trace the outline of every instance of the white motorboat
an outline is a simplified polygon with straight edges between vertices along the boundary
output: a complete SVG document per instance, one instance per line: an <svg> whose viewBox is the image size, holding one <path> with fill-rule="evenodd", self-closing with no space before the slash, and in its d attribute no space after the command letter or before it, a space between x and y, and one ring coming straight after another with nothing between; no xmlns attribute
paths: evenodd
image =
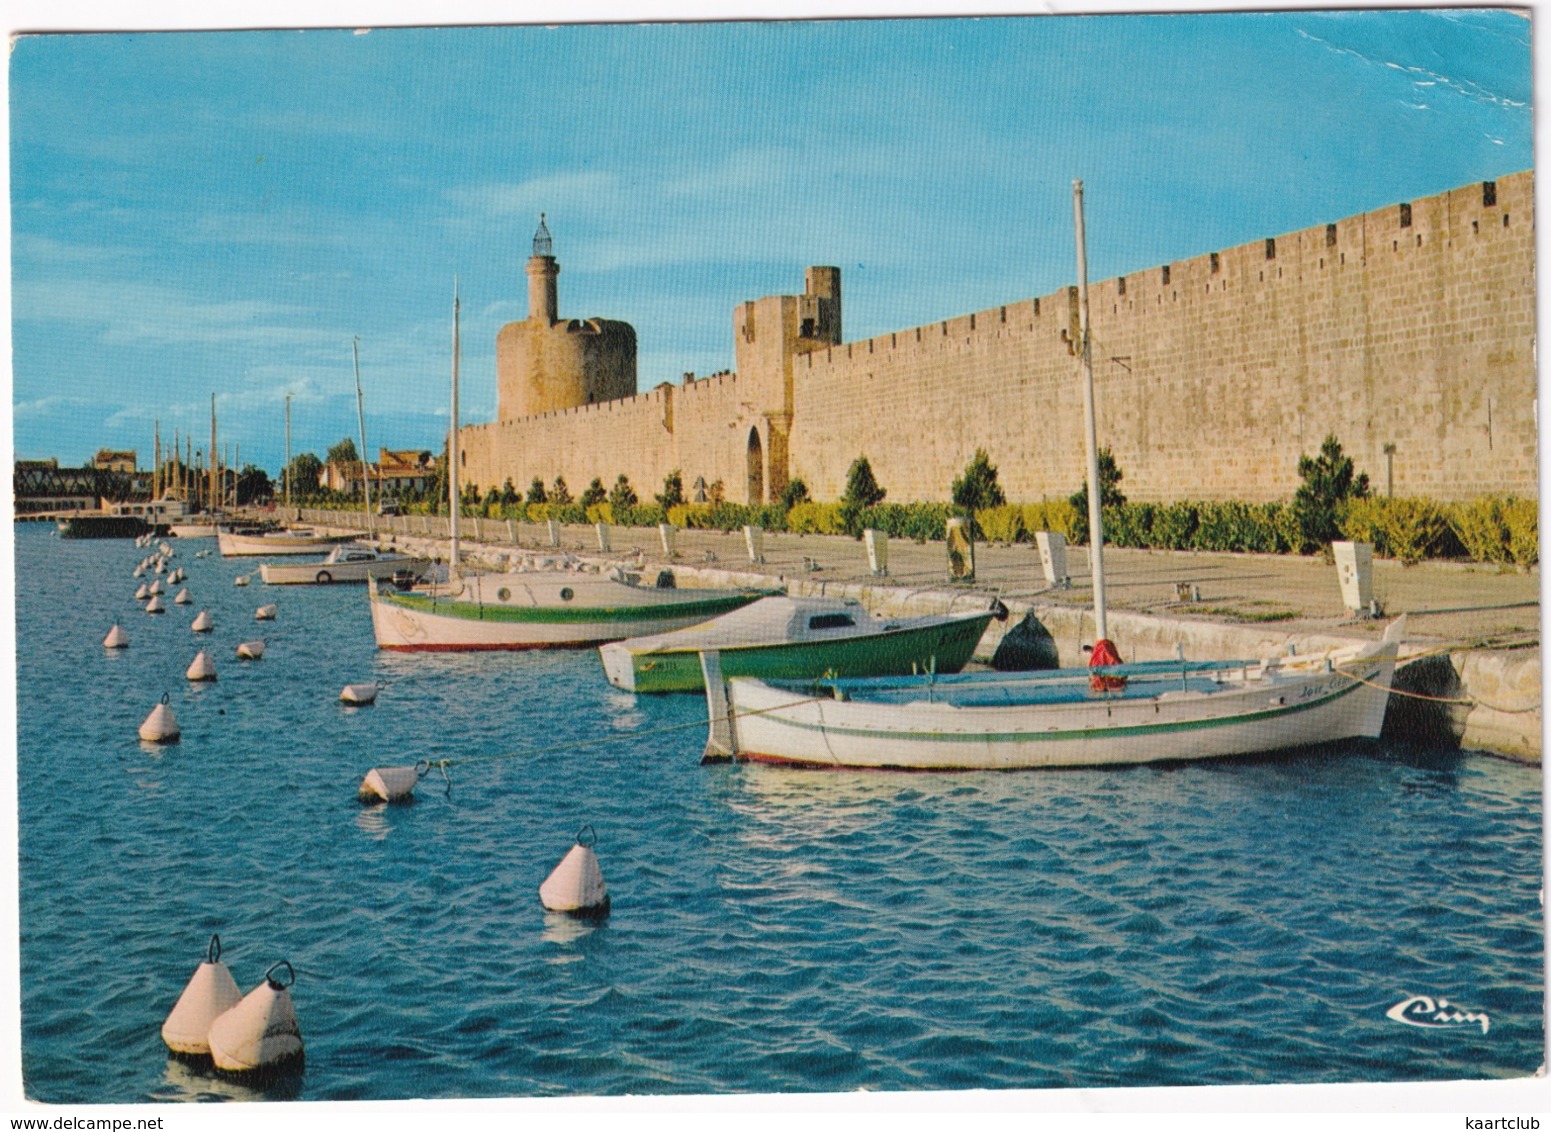
<svg viewBox="0 0 1551 1132"><path fill-rule="evenodd" d="M258 533L240 533L223 530L217 534L218 547L223 557L254 556L282 556L319 554L339 543L350 541L354 537L348 534L328 535L305 528L294 528L289 530Z"/></svg>
<svg viewBox="0 0 1551 1132"><path fill-rule="evenodd" d="M302 563L263 563L260 567L261 580L270 585L295 584L326 584L342 582L363 582L371 578L390 578L400 574L420 575L430 568L430 559L354 543L343 543L335 546L322 561Z"/></svg>

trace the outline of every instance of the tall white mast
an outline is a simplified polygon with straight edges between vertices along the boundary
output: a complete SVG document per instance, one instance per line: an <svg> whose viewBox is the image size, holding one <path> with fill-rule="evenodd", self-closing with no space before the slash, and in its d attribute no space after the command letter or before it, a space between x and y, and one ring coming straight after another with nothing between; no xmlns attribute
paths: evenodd
<svg viewBox="0 0 1551 1132"><path fill-rule="evenodd" d="M286 394L285 399L285 428L286 462L283 470L284 488L284 501L288 512L291 505L291 431L290 412L291 394Z"/></svg>
<svg viewBox="0 0 1551 1132"><path fill-rule="evenodd" d="M1093 378L1091 352L1083 198L1083 185L1081 179L1073 181L1073 194L1078 278L1080 353L1083 375L1084 417L1086 434L1090 560L1093 585L1096 641L1107 639L1106 595L1103 562L1103 535Z"/></svg>
<svg viewBox="0 0 1551 1132"><path fill-rule="evenodd" d="M352 341L352 350L356 388L358 415L358 424L361 449L360 453L367 524L369 538L375 538L375 525L372 510L369 475L367 473L367 452L364 425L364 414L362 390L359 371L358 336Z"/></svg>
<svg viewBox="0 0 1551 1132"><path fill-rule="evenodd" d="M452 574L456 577L459 561L459 515L461 504L459 481L459 363L460 355L459 332L459 316L460 306L458 280L455 276L454 314L452 348L451 419L448 446L448 484L450 511L450 567Z"/></svg>
<svg viewBox="0 0 1551 1132"><path fill-rule="evenodd" d="M211 399L211 432L208 492L208 507L212 512L221 505L220 496L218 489L218 469L219 461L217 444L216 397L212 392Z"/></svg>

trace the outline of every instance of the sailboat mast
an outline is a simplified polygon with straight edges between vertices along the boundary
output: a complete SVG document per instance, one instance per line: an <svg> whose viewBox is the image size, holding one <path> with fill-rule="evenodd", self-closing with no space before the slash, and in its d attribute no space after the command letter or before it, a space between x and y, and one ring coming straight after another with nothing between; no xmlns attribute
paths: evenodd
<svg viewBox="0 0 1551 1132"><path fill-rule="evenodd" d="M368 473L367 452L364 424L364 414L362 390L359 371L358 336L352 341L352 351L356 388L361 467L368 534L369 538L375 538L375 527L371 501L370 482Z"/></svg>
<svg viewBox="0 0 1551 1132"><path fill-rule="evenodd" d="M218 489L218 470L219 460L217 444L216 405L215 394L211 394L211 431L208 500L208 505L212 511L220 504L220 495Z"/></svg>
<svg viewBox="0 0 1551 1132"><path fill-rule="evenodd" d="M161 485L161 472L162 454L159 429L159 419L154 424L154 447L152 485L151 495L153 502L161 497L159 489Z"/></svg>
<svg viewBox="0 0 1551 1132"><path fill-rule="evenodd" d="M285 506L288 512L291 505L291 426L290 413L291 395L287 394L285 398L285 430L286 462L283 470Z"/></svg>
<svg viewBox="0 0 1551 1132"><path fill-rule="evenodd" d="M459 550L459 516L461 505L459 481L459 362L460 354L459 331L459 316L460 306L458 282L455 276L454 313L452 351L451 404L451 423L448 445L448 486L450 510L450 559L452 572L456 574L458 568Z"/></svg>
<svg viewBox="0 0 1551 1132"><path fill-rule="evenodd" d="M1087 455L1088 513L1090 556L1093 590L1096 640L1108 639L1103 551L1102 503L1100 488L1090 330L1082 180L1073 181L1073 192L1078 280L1080 353L1083 376L1083 399Z"/></svg>

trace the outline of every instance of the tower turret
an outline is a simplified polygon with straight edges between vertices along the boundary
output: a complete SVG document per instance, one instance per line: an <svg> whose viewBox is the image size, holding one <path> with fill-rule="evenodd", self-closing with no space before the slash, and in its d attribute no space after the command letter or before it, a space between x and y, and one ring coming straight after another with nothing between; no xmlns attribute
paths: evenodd
<svg viewBox="0 0 1551 1132"><path fill-rule="evenodd" d="M553 255L553 241L547 226L545 214L541 213L541 220L532 242L532 254L526 265L526 273L528 277L529 318L552 326L558 319L558 300L557 279L560 269Z"/></svg>

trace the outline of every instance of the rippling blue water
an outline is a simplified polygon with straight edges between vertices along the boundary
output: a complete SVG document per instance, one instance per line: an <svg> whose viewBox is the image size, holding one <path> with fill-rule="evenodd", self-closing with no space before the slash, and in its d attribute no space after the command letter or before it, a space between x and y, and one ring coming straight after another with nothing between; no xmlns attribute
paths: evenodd
<svg viewBox="0 0 1551 1132"><path fill-rule="evenodd" d="M399 658L374 651L362 589L233 587L249 564L179 551L196 603L152 619L132 599L140 552L127 542L65 542L30 524L17 529L22 1039L27 1095L56 1102L245 1098L337 1099L1377 1081L1503 1077L1533 1073L1543 1050L1540 772L1489 758L1366 745L1234 762L1122 770L942 775L862 774L698 765L703 729L636 734L704 719L697 697L636 699L608 688L593 652ZM158 1029L215 931L244 991L282 957L301 970L293 991L308 1053L301 1077L257 1089L169 1060ZM535 891L584 823L593 823L614 912L598 926L544 913ZM428 778L411 807L361 808L354 790L369 767L543 747L556 753L454 767L450 787ZM1429 994L1490 1015L1490 1028L1418 1029L1385 1016L1411 994ZM182 743L162 750L140 744L134 731L165 689L185 731ZM335 700L345 682L386 681L377 706L351 710ZM219 683L192 687L182 673L201 646L218 662ZM262 661L237 661L235 644L269 633ZM99 646L115 619L133 639L120 655ZM188 630L201 607L217 619L208 638ZM274 600L280 620L258 626L252 611Z"/></svg>

